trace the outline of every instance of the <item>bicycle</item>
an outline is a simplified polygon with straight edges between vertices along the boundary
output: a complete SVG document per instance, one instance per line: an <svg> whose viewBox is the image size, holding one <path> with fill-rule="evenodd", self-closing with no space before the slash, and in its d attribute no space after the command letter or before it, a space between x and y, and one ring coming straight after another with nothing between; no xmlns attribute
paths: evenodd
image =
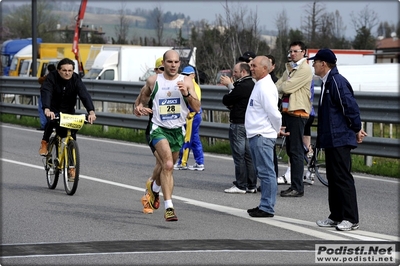
<svg viewBox="0 0 400 266"><path fill-rule="evenodd" d="M317 148L316 149L315 145L311 145L312 150L314 151L312 155L308 157L308 152L309 150L307 149L304 156L307 168L310 173L312 178L316 175L318 179L323 185L328 186L328 181L326 175L325 157L325 153L323 149Z"/></svg>
<svg viewBox="0 0 400 266"><path fill-rule="evenodd" d="M55 189L57 185L60 173L63 175L65 192L69 195L73 195L77 189L79 180L80 162L80 158L78 146L72 135L72 129L77 130L81 129L86 121L86 114L78 115L65 114L61 113L54 119L57 119L60 127L68 128L66 137L61 138L54 129L52 134L50 137L48 145L48 154L43 159L44 168L45 168L47 184L49 189Z"/></svg>
<svg viewBox="0 0 400 266"><path fill-rule="evenodd" d="M309 156L309 149L306 147L304 147L304 158L307 169L310 172L312 179L315 175L321 183L326 186L328 186L328 181L326 175L325 158L325 154L323 149L318 148L317 149L315 145L311 145L311 150L312 148L313 152L311 156ZM283 159L282 152L283 152L286 140L286 137L283 137L281 142L277 146L279 147L279 151L277 154L278 160L282 160Z"/></svg>

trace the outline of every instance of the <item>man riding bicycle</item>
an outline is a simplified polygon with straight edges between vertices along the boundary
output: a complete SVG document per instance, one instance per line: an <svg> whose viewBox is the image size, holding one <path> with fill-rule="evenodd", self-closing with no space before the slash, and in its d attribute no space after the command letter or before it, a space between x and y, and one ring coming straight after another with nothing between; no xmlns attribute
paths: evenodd
<svg viewBox="0 0 400 266"><path fill-rule="evenodd" d="M74 73L74 62L68 58L64 58L57 64L57 71L50 72L42 86L41 94L42 106L44 113L48 120L42 139L39 154L43 156L46 156L48 152L47 146L51 135L53 131L53 127L57 129L57 133L62 137L66 135L66 129L58 126L58 123L54 119L60 112L64 113L73 114L75 113L75 107L78 95L89 115L88 116L88 122L92 124L97 119L94 110L94 106L90 95L78 74ZM73 131L73 138L76 139L76 131Z"/></svg>

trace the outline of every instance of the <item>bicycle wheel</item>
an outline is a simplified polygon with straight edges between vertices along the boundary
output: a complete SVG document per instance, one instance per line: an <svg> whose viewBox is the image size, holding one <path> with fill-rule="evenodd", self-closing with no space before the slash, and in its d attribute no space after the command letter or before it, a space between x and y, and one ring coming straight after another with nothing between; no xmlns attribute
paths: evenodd
<svg viewBox="0 0 400 266"><path fill-rule="evenodd" d="M325 158L325 154L323 149L318 149L314 152L316 152L315 171L316 175L319 180L323 185L328 186L328 180L326 174Z"/></svg>
<svg viewBox="0 0 400 266"><path fill-rule="evenodd" d="M56 138L51 138L48 145L48 153L46 157L45 156L45 161L44 166L45 164L46 178L47 184L49 189L54 189L57 185L59 177L60 172L58 168L58 148Z"/></svg>
<svg viewBox="0 0 400 266"><path fill-rule="evenodd" d="M79 179L80 159L79 152L77 144L75 140L71 139L68 143L67 148L66 146L66 151L63 168L65 190L68 195L72 195L76 192L78 185Z"/></svg>

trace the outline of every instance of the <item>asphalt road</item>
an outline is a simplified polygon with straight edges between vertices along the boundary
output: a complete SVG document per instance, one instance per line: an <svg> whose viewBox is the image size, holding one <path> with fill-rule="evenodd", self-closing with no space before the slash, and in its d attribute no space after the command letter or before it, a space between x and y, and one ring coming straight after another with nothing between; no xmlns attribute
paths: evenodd
<svg viewBox="0 0 400 266"><path fill-rule="evenodd" d="M5 124L1 124L1 250L0 265L309 265L315 263L315 244L367 245L396 244L398 266L399 238L399 181L393 178L368 176L355 174L360 216L360 229L352 232L339 232L331 228L318 228L314 222L328 216L327 188L317 181L311 186L306 186L304 198L277 198L275 218L250 218L245 210L258 206L260 194L227 194L222 191L231 186L234 179L234 166L231 157L205 154L205 172L175 171L174 175L175 185L173 201L179 221L167 223L163 217L163 205L152 214L143 214L140 199L144 192L145 183L153 168L155 159L146 145L88 137L77 135L81 157L81 172L78 190L74 196L67 196L61 181L54 191L47 188L42 160L38 153L42 133L33 129ZM279 170L282 174L286 166L282 165ZM279 185L279 191L288 187Z"/></svg>

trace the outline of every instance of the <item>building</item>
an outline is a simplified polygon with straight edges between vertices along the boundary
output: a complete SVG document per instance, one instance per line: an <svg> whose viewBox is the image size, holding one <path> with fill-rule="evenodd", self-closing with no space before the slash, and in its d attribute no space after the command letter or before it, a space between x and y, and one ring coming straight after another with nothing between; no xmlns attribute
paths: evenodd
<svg viewBox="0 0 400 266"><path fill-rule="evenodd" d="M392 33L392 37L390 38L382 38L378 39L375 52L375 62L378 63L399 63L400 61L400 39L398 39L395 33Z"/></svg>

